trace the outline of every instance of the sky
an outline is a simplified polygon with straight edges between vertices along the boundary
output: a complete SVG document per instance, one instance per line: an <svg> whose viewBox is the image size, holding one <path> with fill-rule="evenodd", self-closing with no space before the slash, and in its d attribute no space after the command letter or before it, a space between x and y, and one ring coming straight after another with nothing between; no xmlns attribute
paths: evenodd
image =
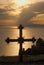
<svg viewBox="0 0 44 65"><path fill-rule="evenodd" d="M20 24L24 25L37 24L44 24L44 0L0 0L0 25L19 25Z"/></svg>

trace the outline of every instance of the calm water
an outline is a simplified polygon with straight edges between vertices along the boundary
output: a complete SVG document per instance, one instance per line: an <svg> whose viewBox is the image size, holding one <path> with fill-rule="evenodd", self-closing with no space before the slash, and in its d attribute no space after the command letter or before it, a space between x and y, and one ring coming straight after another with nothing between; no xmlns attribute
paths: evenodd
<svg viewBox="0 0 44 65"><path fill-rule="evenodd" d="M9 44L6 43L5 40L8 36L9 37L12 39L17 39L19 36L19 31L17 27L9 26L0 26L0 56L11 56L18 55L19 51L19 43L17 42L13 42L12 44L12 42ZM23 30L23 37L27 39L30 38L32 38L34 36L37 40L40 36L44 41L44 27L25 27ZM25 51L27 48L32 48L30 47L34 44L31 42L24 42L23 47L24 49L25 47ZM36 43L37 42L33 43L36 44Z"/></svg>

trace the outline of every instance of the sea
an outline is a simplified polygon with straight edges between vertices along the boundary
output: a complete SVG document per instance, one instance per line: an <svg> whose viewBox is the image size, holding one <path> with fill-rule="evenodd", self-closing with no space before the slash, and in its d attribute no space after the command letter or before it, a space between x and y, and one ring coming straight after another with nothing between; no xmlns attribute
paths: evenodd
<svg viewBox="0 0 44 65"><path fill-rule="evenodd" d="M17 41L15 42L10 42L8 45L7 42L5 40L9 37L11 39L18 39L20 36L20 31L17 26L0 26L0 56L18 56L19 52L20 45ZM29 48L31 48L33 44L36 45L37 40L40 38L42 38L44 41L44 26L26 26L28 27L24 27L24 29L22 31L22 37L25 39L32 39L34 36L36 40L34 43L32 42L33 41L27 42L22 43L22 47L26 50ZM19 65L44 65L43 61L42 63L40 62L35 62L37 63L24 64L26 63L22 64L19 63ZM18 65L16 64L10 64L12 63L8 64L8 65ZM2 62L3 65L7 65L7 64L3 64Z"/></svg>

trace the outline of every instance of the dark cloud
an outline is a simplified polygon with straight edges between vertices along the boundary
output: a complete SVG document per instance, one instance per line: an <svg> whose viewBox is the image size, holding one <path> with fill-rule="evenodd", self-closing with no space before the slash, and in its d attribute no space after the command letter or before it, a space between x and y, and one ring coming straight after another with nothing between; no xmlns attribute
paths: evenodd
<svg viewBox="0 0 44 65"><path fill-rule="evenodd" d="M32 5L31 10L33 11L42 13L43 12L44 14L44 2L37 2L39 3L34 3L36 4Z"/></svg>
<svg viewBox="0 0 44 65"><path fill-rule="evenodd" d="M19 23L21 24L28 25L33 23L29 22L31 23L27 22L27 21L31 19L33 18L31 17L34 17L40 14L44 14L44 2L39 2L34 4L33 3L30 7L29 5L29 8L27 8L23 9L19 19ZM37 12L38 12L38 13L37 14Z"/></svg>

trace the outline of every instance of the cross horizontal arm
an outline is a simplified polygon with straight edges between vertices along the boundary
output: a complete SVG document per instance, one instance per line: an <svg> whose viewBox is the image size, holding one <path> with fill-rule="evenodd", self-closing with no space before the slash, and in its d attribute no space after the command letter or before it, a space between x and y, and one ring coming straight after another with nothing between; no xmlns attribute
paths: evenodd
<svg viewBox="0 0 44 65"><path fill-rule="evenodd" d="M24 43L26 40L28 42L33 40L31 39L24 39Z"/></svg>
<svg viewBox="0 0 44 65"><path fill-rule="evenodd" d="M18 42L18 39L11 39L9 37L5 40L7 43L14 42Z"/></svg>
<svg viewBox="0 0 44 65"><path fill-rule="evenodd" d="M15 39L11 39L8 41L13 42L17 42L19 40Z"/></svg>
<svg viewBox="0 0 44 65"><path fill-rule="evenodd" d="M29 42L29 41L34 43L36 40L34 37L31 39L24 39L24 42Z"/></svg>

